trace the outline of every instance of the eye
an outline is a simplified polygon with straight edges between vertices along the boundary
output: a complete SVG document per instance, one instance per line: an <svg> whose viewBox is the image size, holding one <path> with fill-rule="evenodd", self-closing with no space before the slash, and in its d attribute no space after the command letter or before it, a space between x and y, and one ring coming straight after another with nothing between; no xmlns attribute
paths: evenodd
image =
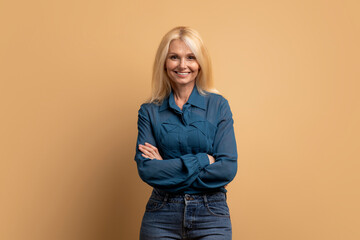
<svg viewBox="0 0 360 240"><path fill-rule="evenodd" d="M177 59L177 56L176 55L172 55L169 57L172 61L173 60Z"/></svg>
<svg viewBox="0 0 360 240"><path fill-rule="evenodd" d="M194 55L190 55L189 57L188 55L188 59L193 60L197 59L196 58Z"/></svg>

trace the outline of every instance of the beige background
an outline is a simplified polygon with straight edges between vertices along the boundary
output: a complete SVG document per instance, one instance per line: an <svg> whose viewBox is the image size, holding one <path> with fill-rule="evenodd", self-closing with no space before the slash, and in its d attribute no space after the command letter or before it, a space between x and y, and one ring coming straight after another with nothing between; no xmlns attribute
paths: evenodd
<svg viewBox="0 0 360 240"><path fill-rule="evenodd" d="M173 27L180 25L192 26L202 34L212 56L217 87L230 102L234 116L239 155L239 168L237 176L229 188L229 204L232 216L234 240L360 240L360 218L359 107L360 1L337 0L294 1L184 0L129 1L109 0L35 1L0 0L0 7L0 142L0 240L98 240L137 239L142 215L151 189L138 177L135 163L133 159L137 132L136 125L138 107L149 95L151 68L156 49L163 34Z"/></svg>

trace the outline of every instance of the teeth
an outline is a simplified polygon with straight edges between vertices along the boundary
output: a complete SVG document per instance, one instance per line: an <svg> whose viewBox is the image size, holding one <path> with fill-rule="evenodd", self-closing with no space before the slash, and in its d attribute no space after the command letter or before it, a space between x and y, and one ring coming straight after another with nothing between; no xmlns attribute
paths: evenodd
<svg viewBox="0 0 360 240"><path fill-rule="evenodd" d="M177 74L182 75L186 75L190 73L183 73L177 72Z"/></svg>

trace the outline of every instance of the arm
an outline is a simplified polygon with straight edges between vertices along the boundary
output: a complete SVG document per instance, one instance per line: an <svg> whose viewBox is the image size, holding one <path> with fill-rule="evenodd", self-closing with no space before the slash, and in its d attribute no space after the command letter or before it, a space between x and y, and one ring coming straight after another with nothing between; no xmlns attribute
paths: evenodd
<svg viewBox="0 0 360 240"><path fill-rule="evenodd" d="M143 181L154 187L160 188L172 192L179 191L188 187L198 176L201 170L209 164L209 159L206 153L188 154L182 156L178 158L162 160L148 158L148 155L143 153L139 148L139 146L148 143L155 147L156 147L156 142L154 138L153 131L149 115L143 104L139 111L138 120L138 134L135 161L136 161L139 175Z"/></svg>
<svg viewBox="0 0 360 240"><path fill-rule="evenodd" d="M202 189L214 189L222 187L226 185L233 180L236 174L237 170L237 150L235 136L234 132L232 114L228 102L225 100L220 109L220 120L218 124L218 128L215 135L214 142L214 151L213 156L215 159L215 163L207 166L202 170L196 179L191 186L195 188Z"/></svg>

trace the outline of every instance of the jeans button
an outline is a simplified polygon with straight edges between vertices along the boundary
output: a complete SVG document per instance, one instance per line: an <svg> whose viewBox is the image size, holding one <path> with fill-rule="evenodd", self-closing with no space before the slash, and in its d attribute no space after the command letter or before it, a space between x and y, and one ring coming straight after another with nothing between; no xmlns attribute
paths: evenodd
<svg viewBox="0 0 360 240"><path fill-rule="evenodd" d="M189 195L187 194L185 194L185 198L186 200L190 200L191 199Z"/></svg>

